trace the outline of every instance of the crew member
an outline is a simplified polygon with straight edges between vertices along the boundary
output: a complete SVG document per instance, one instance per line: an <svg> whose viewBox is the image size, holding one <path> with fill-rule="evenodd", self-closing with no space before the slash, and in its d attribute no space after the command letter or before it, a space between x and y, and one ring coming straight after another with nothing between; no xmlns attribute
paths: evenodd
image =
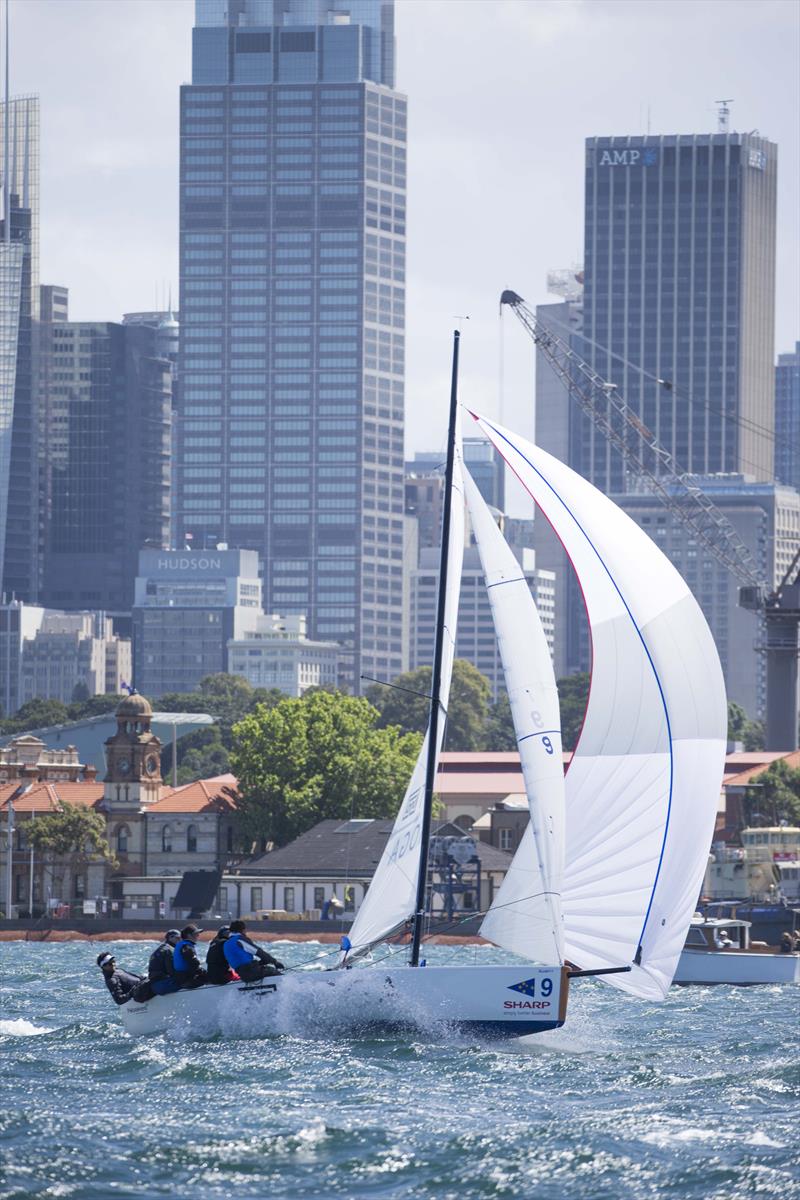
<svg viewBox="0 0 800 1200"><path fill-rule="evenodd" d="M218 931L215 937L209 945L206 957L206 968L209 984L222 985L240 978L238 974L230 967L225 957L224 947L231 931L229 926L223 926Z"/></svg>
<svg viewBox="0 0 800 1200"><path fill-rule="evenodd" d="M148 968L148 978L155 995L163 995L179 990L180 985L174 976L174 968L173 964L174 948L181 936L180 931L176 929L170 929L165 935L164 940L150 956Z"/></svg>
<svg viewBox="0 0 800 1200"><path fill-rule="evenodd" d="M191 923L180 931L180 937L173 950L173 976L176 980L179 988L193 988L201 986L207 982L206 972L199 961L196 950L197 939L202 930Z"/></svg>
<svg viewBox="0 0 800 1200"><path fill-rule="evenodd" d="M101 968L106 985L112 997L117 1005L122 1005L132 998L137 990L145 981L142 977L117 968L115 957L106 951L97 956L97 965Z"/></svg>
<svg viewBox="0 0 800 1200"><path fill-rule="evenodd" d="M278 974L284 970L283 964L249 939L246 933L246 923L241 920L236 920L231 923L229 936L224 943L224 954L227 962L245 982L255 982L267 976Z"/></svg>

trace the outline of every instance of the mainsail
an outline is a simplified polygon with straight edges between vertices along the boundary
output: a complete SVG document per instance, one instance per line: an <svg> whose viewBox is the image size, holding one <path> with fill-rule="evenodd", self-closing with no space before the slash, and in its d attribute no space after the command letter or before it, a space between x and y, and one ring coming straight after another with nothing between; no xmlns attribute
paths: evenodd
<svg viewBox="0 0 800 1200"><path fill-rule="evenodd" d="M726 697L718 655L704 616L683 579L650 538L607 497L555 458L484 417L474 417L546 516L569 556L582 588L592 637L592 678L585 723L566 778L566 855L563 898L566 957L584 970L633 964L630 973L606 976L609 983L643 997L661 999L670 985L702 883L713 830L723 772L727 723Z"/></svg>
<svg viewBox="0 0 800 1200"><path fill-rule="evenodd" d="M559 702L549 649L529 587L520 566L496 524L477 487L465 467L464 485L474 535L482 563L519 749L531 817L523 853L518 853L481 927L481 934L496 944L529 959L550 964L563 962L564 947L560 896L564 861L564 789Z"/></svg>
<svg viewBox="0 0 800 1200"><path fill-rule="evenodd" d="M429 736L427 732L392 831L364 900L359 908L349 934L352 950L349 957L353 958L402 926L414 913L419 867L419 848L422 829L424 789ZM445 600L441 686L441 705L446 712L455 653L457 615L463 560L465 521L460 420L456 429L450 533L448 549L447 593ZM440 719L438 726L437 758L441 748L446 723Z"/></svg>

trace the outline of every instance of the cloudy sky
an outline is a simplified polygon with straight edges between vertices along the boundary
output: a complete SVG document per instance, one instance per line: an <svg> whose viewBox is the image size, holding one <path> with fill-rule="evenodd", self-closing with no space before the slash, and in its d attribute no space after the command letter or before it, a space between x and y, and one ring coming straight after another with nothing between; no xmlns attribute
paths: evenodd
<svg viewBox="0 0 800 1200"><path fill-rule="evenodd" d="M716 99L732 97L732 128L759 131L779 144L777 351L791 350L800 336L799 127L800 6L793 0L397 0L398 85L409 97L408 447L413 450L442 443L451 335L455 319L464 317L462 395L471 405L497 415L502 361L506 420L523 432L532 428L531 348L521 328L508 322L502 333L496 307L501 289L510 286L534 303L546 301L545 272L581 259L583 138L594 135L655 133L704 132L716 128ZM118 319L123 311L150 308L177 284L178 86L189 79L192 0L12 0L12 93L39 93L42 107L42 281L69 285L74 319Z"/></svg>

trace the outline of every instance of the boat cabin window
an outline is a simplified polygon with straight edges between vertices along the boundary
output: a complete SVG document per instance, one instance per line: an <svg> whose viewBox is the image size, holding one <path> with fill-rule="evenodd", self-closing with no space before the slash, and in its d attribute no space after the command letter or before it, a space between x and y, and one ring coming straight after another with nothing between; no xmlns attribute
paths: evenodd
<svg viewBox="0 0 800 1200"><path fill-rule="evenodd" d="M686 944L688 946L707 948L707 944L702 931L696 928L691 928L688 933Z"/></svg>

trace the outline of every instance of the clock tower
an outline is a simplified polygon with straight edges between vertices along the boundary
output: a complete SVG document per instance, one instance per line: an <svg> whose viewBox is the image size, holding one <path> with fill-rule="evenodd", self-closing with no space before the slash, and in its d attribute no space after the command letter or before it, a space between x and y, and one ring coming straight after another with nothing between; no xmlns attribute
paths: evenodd
<svg viewBox="0 0 800 1200"><path fill-rule="evenodd" d="M160 799L162 782L160 760L162 745L157 736L151 732L152 709L150 703L142 696L134 692L121 701L116 711L117 732L105 741L107 771L104 781L104 799L109 809L125 808L138 809Z"/></svg>

